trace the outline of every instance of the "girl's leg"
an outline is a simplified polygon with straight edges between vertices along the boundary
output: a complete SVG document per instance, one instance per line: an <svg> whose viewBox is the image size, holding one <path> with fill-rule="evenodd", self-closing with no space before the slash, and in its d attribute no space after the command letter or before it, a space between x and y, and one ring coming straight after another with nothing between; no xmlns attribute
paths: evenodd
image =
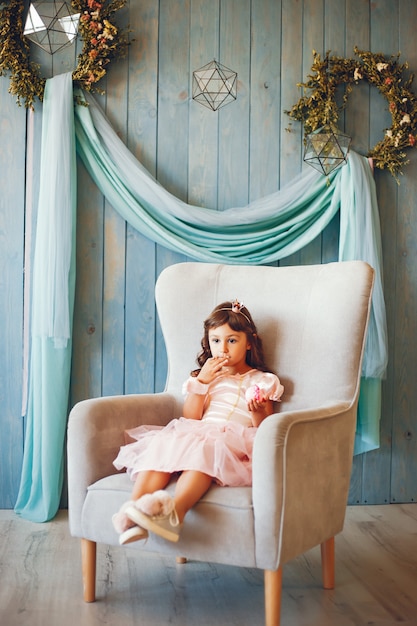
<svg viewBox="0 0 417 626"><path fill-rule="evenodd" d="M132 492L131 499L136 500L142 496L142 495L152 493L158 490L163 489L167 486L171 478L171 474L157 471L150 470L140 472L137 477Z"/></svg>
<svg viewBox="0 0 417 626"><path fill-rule="evenodd" d="M182 523L185 515L190 508L206 493L213 481L212 477L202 472L192 470L182 471L182 473L177 481L174 498L175 502L175 507L178 517L180 523Z"/></svg>
<svg viewBox="0 0 417 626"><path fill-rule="evenodd" d="M135 498L139 493L143 496L134 506L127 508L127 516L140 527L152 532L170 541L177 542L179 538L181 526L186 512L205 494L212 482L212 477L198 471L189 470L182 472L177 482L173 499L163 490L164 480L166 485L170 476L159 472L146 473L147 482L140 474L138 486L134 493ZM150 488L150 482L152 486L152 492Z"/></svg>
<svg viewBox="0 0 417 626"><path fill-rule="evenodd" d="M132 490L131 499L122 505L121 509L112 518L113 524L117 532L122 533L136 524L126 515L126 509L131 506L133 502L140 498L143 495L155 492L166 487L171 477L172 476L168 473L153 471L143 471L138 474Z"/></svg>

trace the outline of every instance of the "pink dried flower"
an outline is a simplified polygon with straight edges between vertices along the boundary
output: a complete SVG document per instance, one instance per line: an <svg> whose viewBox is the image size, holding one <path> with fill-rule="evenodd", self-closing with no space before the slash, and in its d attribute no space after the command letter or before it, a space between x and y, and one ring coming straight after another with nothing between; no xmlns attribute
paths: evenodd
<svg viewBox="0 0 417 626"><path fill-rule="evenodd" d="M100 22L92 21L91 21L89 25L89 29L94 33L97 34L98 32L102 30L102 25Z"/></svg>

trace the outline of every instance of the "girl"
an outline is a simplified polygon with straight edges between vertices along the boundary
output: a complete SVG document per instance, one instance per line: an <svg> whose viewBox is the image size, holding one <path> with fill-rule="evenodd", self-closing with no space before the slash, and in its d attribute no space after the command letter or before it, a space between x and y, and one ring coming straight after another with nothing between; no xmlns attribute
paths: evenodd
<svg viewBox="0 0 417 626"><path fill-rule="evenodd" d="M122 447L114 463L117 470L126 467L130 476L135 482L130 500L113 517L114 528L120 533L120 544L147 538L148 530L170 541L178 541L182 523L187 512L208 490L213 481L224 486L250 486L252 481L252 448L257 426L273 412L273 401L279 401L284 390L277 376L267 370L264 360L262 343L248 309L241 303L235 301L219 304L204 322L204 335L201 343L202 349L197 358L200 368L193 371L183 387L185 398L182 417L173 420L165 427L141 426L127 432L135 441ZM176 472L180 472L173 498L164 490Z"/></svg>

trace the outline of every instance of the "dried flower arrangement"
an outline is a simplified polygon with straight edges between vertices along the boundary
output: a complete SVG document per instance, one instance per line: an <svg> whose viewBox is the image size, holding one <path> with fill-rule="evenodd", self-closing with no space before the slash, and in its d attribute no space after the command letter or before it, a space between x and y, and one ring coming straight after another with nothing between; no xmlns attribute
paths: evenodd
<svg viewBox="0 0 417 626"><path fill-rule="evenodd" d="M403 72L409 68L407 63L399 64L399 55L387 57L382 54L362 51L355 47L355 53L360 59L350 59L332 56L328 51L323 59L313 50L312 72L306 82L297 85L304 88L306 93L289 111L285 111L290 117L303 123L305 136L326 124L337 126L340 113L346 106L353 86L363 80L376 87L386 99L392 120L392 126L385 131L384 138L369 151L367 156L372 158L375 166L381 169L388 169L398 182L398 174L402 174L401 168L408 163L405 149L417 146L417 99L411 88L414 76L405 77ZM337 101L337 91L342 84L346 87L339 104Z"/></svg>
<svg viewBox="0 0 417 626"><path fill-rule="evenodd" d="M128 41L126 32L119 30L112 22L112 16L126 4L126 0L97 1L93 0L72 0L71 6L80 13L79 33L83 42L83 48L78 57L78 64L73 73L73 79L79 86L88 91L101 91L96 86L106 73L111 60L126 56ZM24 0L10 0L6 6L0 8L0 75L10 75L10 83L9 92L16 97L19 107L23 102L26 108L33 108L36 98L43 99L46 79L41 76L39 66L29 60L30 46L23 33Z"/></svg>

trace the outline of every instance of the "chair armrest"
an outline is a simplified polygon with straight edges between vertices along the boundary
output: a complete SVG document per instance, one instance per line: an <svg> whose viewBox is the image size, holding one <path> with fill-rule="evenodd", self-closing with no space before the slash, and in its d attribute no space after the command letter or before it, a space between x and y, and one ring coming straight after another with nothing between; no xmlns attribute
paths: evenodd
<svg viewBox="0 0 417 626"><path fill-rule="evenodd" d="M124 431L142 424L164 425L174 418L178 405L175 396L165 393L103 397L82 401L75 405L70 414L68 425L68 504L71 533L79 528L81 513L88 486L106 476L117 473L113 463L121 446L125 444Z"/></svg>
<svg viewBox="0 0 417 626"><path fill-rule="evenodd" d="M345 402L309 410L301 410L272 415L261 424L255 438L253 457L253 500L254 510L257 566L266 569L276 569L287 561L321 543L342 530L344 521L351 473L356 417L356 405Z"/></svg>

